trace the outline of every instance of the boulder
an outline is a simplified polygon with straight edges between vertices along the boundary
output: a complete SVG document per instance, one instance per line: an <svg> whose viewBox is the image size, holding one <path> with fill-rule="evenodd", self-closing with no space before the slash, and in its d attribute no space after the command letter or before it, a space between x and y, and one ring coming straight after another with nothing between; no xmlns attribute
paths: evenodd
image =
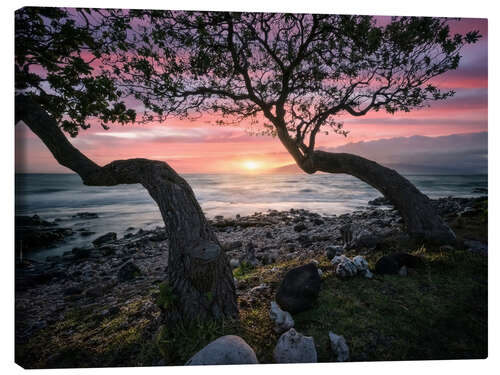
<svg viewBox="0 0 500 375"><path fill-rule="evenodd" d="M114 232L109 232L95 239L92 243L97 247L103 244L111 242L116 240L117 238L117 234Z"/></svg>
<svg viewBox="0 0 500 375"><path fill-rule="evenodd" d="M118 272L118 280L123 282L124 281L129 281L133 279L137 276L141 274L139 267L132 262L130 261L129 261L122 266L121 266Z"/></svg>
<svg viewBox="0 0 500 375"><path fill-rule="evenodd" d="M347 278L355 276L358 272L358 268L356 266L353 261L346 257L344 257L344 259L339 263L338 264L336 270L336 275L341 278Z"/></svg>
<svg viewBox="0 0 500 375"><path fill-rule="evenodd" d="M287 272L281 283L276 296L276 300L281 308L293 314L306 310L311 307L318 296L321 284L321 280L316 267L314 264L311 263L306 265L295 268Z"/></svg>
<svg viewBox="0 0 500 375"><path fill-rule="evenodd" d="M361 225L351 224L346 224L340 228L342 238L346 249L361 248L374 248L380 242L381 238L370 230L370 229L359 226Z"/></svg>
<svg viewBox="0 0 500 375"><path fill-rule="evenodd" d="M331 245L326 247L326 255L329 260L333 259L336 256L340 255L344 252L344 248L341 246L335 245L333 246Z"/></svg>
<svg viewBox="0 0 500 375"><path fill-rule="evenodd" d="M353 258L352 261L355 265L360 273L361 273L369 269L369 265L365 258L362 256L358 255Z"/></svg>
<svg viewBox="0 0 500 375"><path fill-rule="evenodd" d="M411 255L407 253L396 253L381 257L377 262L375 266L375 272L379 274L398 274L399 270L404 266L407 268L415 268L420 267L423 263L419 257Z"/></svg>
<svg viewBox="0 0 500 375"><path fill-rule="evenodd" d="M315 348L314 339L311 337L305 336L299 333L292 327L290 330L282 334L278 341L273 353L274 360L278 363L313 363L317 362L317 353Z"/></svg>
<svg viewBox="0 0 500 375"><path fill-rule="evenodd" d="M332 349L332 350L336 356L336 361L339 362L344 362L348 360L349 358L349 349L346 342L344 337L340 335L337 335L330 331L329 333L330 345Z"/></svg>
<svg viewBox="0 0 500 375"><path fill-rule="evenodd" d="M296 232L300 232L307 229L307 227L304 223L300 223L294 226L294 229Z"/></svg>
<svg viewBox="0 0 500 375"><path fill-rule="evenodd" d="M232 335L226 335L228 336L223 336L213 341L206 346L189 359L186 364L187 366L198 365L220 365L243 364L258 364L258 361L254 351L243 339L238 336Z"/></svg>
<svg viewBox="0 0 500 375"><path fill-rule="evenodd" d="M290 313L286 311L281 310L281 309L276 302L272 301L271 303L270 316L271 320L273 320L275 325L274 329L277 333L281 333L287 331L294 326L294 321Z"/></svg>

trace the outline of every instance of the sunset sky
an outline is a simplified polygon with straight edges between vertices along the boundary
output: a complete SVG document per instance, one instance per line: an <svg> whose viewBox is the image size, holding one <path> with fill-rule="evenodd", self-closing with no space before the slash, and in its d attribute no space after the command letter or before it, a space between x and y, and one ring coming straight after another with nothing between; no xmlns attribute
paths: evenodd
<svg viewBox="0 0 500 375"><path fill-rule="evenodd" d="M207 116L195 122L184 120L170 120L165 124L113 126L107 132L99 126L80 132L79 137L70 140L74 145L96 162L102 165L114 160L140 157L165 161L180 173L212 173L219 172L232 173L244 171L257 172L289 164L294 162L278 140L270 137L249 135L246 131L247 127L220 127L212 124L214 119ZM441 88L456 90L455 97L442 102L431 103L432 107L408 113L398 113L391 115L384 112L370 113L360 118L351 118L347 115L340 119L350 133L347 138L338 135L318 136L317 148L329 149L348 143L417 135L432 136L484 132L488 131L487 92L487 48L488 42L487 21L483 19L465 19L453 25L453 31L463 32L478 29L482 37L479 42L465 47L459 68L432 81ZM16 129L16 172L41 173L67 173L72 171L58 165L42 143L22 124L17 124Z"/></svg>

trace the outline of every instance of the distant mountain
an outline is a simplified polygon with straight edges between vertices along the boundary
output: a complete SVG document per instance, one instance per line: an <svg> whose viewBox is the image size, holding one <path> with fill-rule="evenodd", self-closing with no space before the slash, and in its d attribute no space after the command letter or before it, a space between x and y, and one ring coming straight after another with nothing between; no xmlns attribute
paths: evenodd
<svg viewBox="0 0 500 375"><path fill-rule="evenodd" d="M437 137L414 136L408 137L401 137L365 142L351 143L336 147L325 149L325 151L351 153L368 158L388 167L395 169L404 174L487 174L488 168L488 132L459 134ZM282 167L273 169L271 173L301 173L300 169L293 163Z"/></svg>

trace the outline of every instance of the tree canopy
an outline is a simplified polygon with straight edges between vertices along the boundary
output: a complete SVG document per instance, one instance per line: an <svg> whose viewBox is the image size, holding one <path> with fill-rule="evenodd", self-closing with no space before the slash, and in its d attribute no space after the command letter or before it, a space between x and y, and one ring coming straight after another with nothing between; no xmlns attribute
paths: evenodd
<svg viewBox="0 0 500 375"><path fill-rule="evenodd" d="M151 112L163 118L170 115L192 117L209 111L219 115L218 124L237 124L246 119L263 125L264 134L277 134L296 160L301 160L314 150L316 136L319 131L331 129L336 133L346 134L338 115L362 116L371 111L385 111L392 114L398 111L407 111L427 105L430 101L443 100L453 95L454 91L441 89L432 84L432 78L458 67L461 47L469 43L475 43L480 37L478 31L471 31L465 34L451 34L448 19L421 17L393 17L387 24L378 25L376 17L364 16L294 14L202 12L153 11L137 11L130 14L143 23L136 28L135 41L136 49L134 54L123 54L113 62L116 72L131 95L142 101Z"/></svg>
<svg viewBox="0 0 500 375"><path fill-rule="evenodd" d="M15 84L16 94L28 95L34 100L58 122L63 129L73 136L77 135L79 129L85 129L90 126L89 121L97 118L104 127L111 122L125 123L135 120L135 111L127 107L123 100L125 94L118 88L116 77L112 77L106 70L101 68L99 64L103 56L116 52L120 48L126 48L127 31L129 27L128 20L122 12L102 10L25 7L15 12Z"/></svg>

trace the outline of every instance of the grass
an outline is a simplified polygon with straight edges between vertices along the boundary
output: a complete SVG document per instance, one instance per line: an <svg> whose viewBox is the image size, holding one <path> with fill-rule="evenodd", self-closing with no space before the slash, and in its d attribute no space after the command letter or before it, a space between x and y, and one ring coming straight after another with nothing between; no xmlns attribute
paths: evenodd
<svg viewBox="0 0 500 375"><path fill-rule="evenodd" d="M379 256L397 251L407 251L421 257L425 264L408 276L376 276L371 280L358 277L346 280L337 279L328 260L325 256L317 257L323 272L323 283L318 299L312 309L294 316L296 330L315 339L319 362L335 361L329 345L328 330L344 336L350 348L351 360L360 361L477 358L487 358L487 257L459 249L452 251L416 244L401 244L388 242L384 249L366 255L372 269ZM255 351L260 363L273 363L272 352L279 336L275 333L269 315L269 307L280 282L287 270L306 263L311 259L294 259L275 264L254 268L244 264L233 273L245 290L266 282L274 293L249 301L243 296L239 299L240 319L236 321L193 323L174 327L156 327L151 319L138 313L141 303L167 303L171 302L168 288L160 286L148 296L140 298L122 307L117 315L101 318L98 311L74 310L67 314L65 319L37 333L27 344L16 347L16 361L28 368L64 367L147 366L162 360L169 365L182 365L194 354L211 341L223 335L234 334L241 336ZM450 223L460 239L474 239L487 242L487 207L472 217L455 219ZM353 252L347 256L357 255Z"/></svg>

